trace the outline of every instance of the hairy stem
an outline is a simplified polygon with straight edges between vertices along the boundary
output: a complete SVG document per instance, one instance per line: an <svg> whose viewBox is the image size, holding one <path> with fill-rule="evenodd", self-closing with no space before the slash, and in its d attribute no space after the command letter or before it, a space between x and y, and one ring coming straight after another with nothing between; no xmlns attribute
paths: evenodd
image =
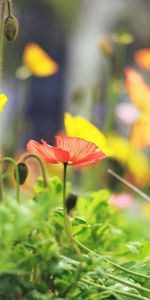
<svg viewBox="0 0 150 300"><path fill-rule="evenodd" d="M22 157L22 161L24 162L30 159L32 159L36 160L40 167L42 174L44 185L44 187L47 187L47 181L45 168L43 163L39 157L34 154L32 154L28 153L30 154L26 154Z"/></svg>
<svg viewBox="0 0 150 300"><path fill-rule="evenodd" d="M78 248L77 244L74 239L72 234L71 225L69 218L67 214L66 201L66 183L67 167L67 163L64 163L64 168L63 185L63 206L64 220L64 224L66 232L68 239L70 242L73 248L77 254L80 254L81 253L79 248Z"/></svg>
<svg viewBox="0 0 150 300"><path fill-rule="evenodd" d="M8 12L8 16L11 17L13 13L12 12L12 8L11 1L10 0L6 0L7 4Z"/></svg>
<svg viewBox="0 0 150 300"><path fill-rule="evenodd" d="M3 202L3 189L2 176L2 169L0 165L0 202Z"/></svg>
<svg viewBox="0 0 150 300"><path fill-rule="evenodd" d="M101 285L90 280L82 278L82 281L88 284L88 285L92 285L96 287L101 290L107 291L109 292L118 294L123 295L128 297L129 300L131 298L129 297L136 299L144 300L148 300L150 298L145 297L135 294L121 290L116 289L107 287L103 285Z"/></svg>
<svg viewBox="0 0 150 300"><path fill-rule="evenodd" d="M15 160L9 157L4 157L4 158L0 160L0 164L5 163L3 162L8 162L12 164L14 167L16 175L16 199L18 203L20 200L20 189L19 178L19 174L16 162ZM1 196L0 200L3 201L3 187L2 176L1 178Z"/></svg>
<svg viewBox="0 0 150 300"><path fill-rule="evenodd" d="M126 273L132 274L132 275L147 279L149 279L150 281L150 276L149 276L145 274L139 273L125 268L121 266L116 263L112 262L110 259L104 258L104 260L112 265L117 268L121 270ZM101 255L100 255L94 251L90 249L81 243L79 241L75 240L78 245L87 252L89 252L98 257L102 258Z"/></svg>
<svg viewBox="0 0 150 300"><path fill-rule="evenodd" d="M0 92L1 94L2 80L3 63L3 30L4 20L5 4L5 0L0 0ZM0 165L0 202L4 201L3 200L3 193L2 188L3 190L2 177L2 170ZM0 147L0 159L2 158L1 155L1 144Z"/></svg>
<svg viewBox="0 0 150 300"><path fill-rule="evenodd" d="M0 0L0 90L2 85L2 81L3 65L3 29L4 25L5 11L5 0Z"/></svg>
<svg viewBox="0 0 150 300"><path fill-rule="evenodd" d="M114 280L123 284L129 286L138 290L144 292L148 293L150 296L150 289L148 289L137 284L135 284L133 283L118 277L114 275L110 274L106 272L107 273L105 273L108 278L114 279Z"/></svg>

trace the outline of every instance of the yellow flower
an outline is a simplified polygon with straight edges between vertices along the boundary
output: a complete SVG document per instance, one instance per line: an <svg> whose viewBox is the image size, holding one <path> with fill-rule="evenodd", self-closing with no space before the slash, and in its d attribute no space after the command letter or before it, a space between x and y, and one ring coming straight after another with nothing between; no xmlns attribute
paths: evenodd
<svg viewBox="0 0 150 300"><path fill-rule="evenodd" d="M8 100L5 94L0 94L0 112L2 112L4 107Z"/></svg>
<svg viewBox="0 0 150 300"><path fill-rule="evenodd" d="M116 134L112 134L114 133L107 135L107 141L108 145L112 150L112 157L119 161L122 164L126 164L128 160L130 152L129 142L124 138Z"/></svg>
<svg viewBox="0 0 150 300"><path fill-rule="evenodd" d="M64 120L65 129L68 136L73 137L83 138L84 139L95 144L104 154L109 155L110 155L111 152L107 145L107 142L105 137L101 131L95 126L90 122L82 117L78 116L72 116L68 113L65 113Z"/></svg>
<svg viewBox="0 0 150 300"><path fill-rule="evenodd" d="M150 162L147 156L143 153L138 151L132 150L131 150L129 158L127 163L129 171L133 175L137 182L140 186L144 186L149 185L150 179Z"/></svg>
<svg viewBox="0 0 150 300"><path fill-rule="evenodd" d="M143 153L137 150L135 150L128 140L114 133L109 134L106 138L100 130L87 120L82 117L78 116L72 116L68 113L65 113L64 120L65 129L68 136L72 137L76 137L83 138L88 141L95 143L103 153L115 159L128 169L128 171L132 174L139 185L148 185L150 180L150 165L148 157Z"/></svg>
<svg viewBox="0 0 150 300"><path fill-rule="evenodd" d="M24 50L23 57L23 61L24 63L32 74L36 76L43 77L49 76L55 74L58 70L58 64L51 58L48 55L38 44L34 43L30 43L28 44L27 44Z"/></svg>
<svg viewBox="0 0 150 300"><path fill-rule="evenodd" d="M150 203L148 202L143 202L145 203L142 203L141 209L142 215L145 217L143 218L149 219L150 217Z"/></svg>
<svg viewBox="0 0 150 300"><path fill-rule="evenodd" d="M118 161L123 165L127 167L128 171L133 175L139 185L145 185L149 184L150 178L150 163L148 157L143 153L134 149L132 145L130 144L128 140L115 134L114 134L107 136L107 141L112 150L112 157L116 159Z"/></svg>

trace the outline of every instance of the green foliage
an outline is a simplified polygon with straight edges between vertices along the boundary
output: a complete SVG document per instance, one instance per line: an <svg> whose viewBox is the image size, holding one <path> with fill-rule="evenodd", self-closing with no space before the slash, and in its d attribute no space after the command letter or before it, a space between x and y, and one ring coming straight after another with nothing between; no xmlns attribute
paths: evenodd
<svg viewBox="0 0 150 300"><path fill-rule="evenodd" d="M81 300L86 299L91 300L108 299L106 300L149 299L150 281L150 241L141 239L131 240L131 236L128 234L130 225L127 214L116 212L112 208L108 203L109 193L107 190L101 190L78 198L76 207L71 213L70 218L73 235L81 250L81 254L77 255L74 251L67 238L64 227L64 219L62 207L62 183L59 178L55 177L48 180L48 187L44 188L42 179L39 177L35 190L35 195L34 199L27 199L20 203L9 197L5 202L0 204L0 300L6 299L13 300L62 300L66 299L73 300ZM70 186L68 183L68 194L70 190ZM139 222L135 218L134 223ZM143 221L143 229L144 231L145 226Z"/></svg>

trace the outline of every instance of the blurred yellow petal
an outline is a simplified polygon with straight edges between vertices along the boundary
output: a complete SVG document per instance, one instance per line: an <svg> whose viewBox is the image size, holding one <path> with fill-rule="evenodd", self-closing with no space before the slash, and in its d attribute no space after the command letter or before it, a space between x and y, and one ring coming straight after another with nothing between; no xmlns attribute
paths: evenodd
<svg viewBox="0 0 150 300"><path fill-rule="evenodd" d="M0 94L0 112L2 112L4 107L8 100L5 94Z"/></svg>
<svg viewBox="0 0 150 300"><path fill-rule="evenodd" d="M150 203L148 202L144 202L141 207L141 211L144 217L149 219L150 217Z"/></svg>
<svg viewBox="0 0 150 300"><path fill-rule="evenodd" d="M150 112L150 87L144 82L143 78L140 73L132 68L126 68L125 71L125 86L131 100L133 104L143 111L148 112Z"/></svg>
<svg viewBox="0 0 150 300"><path fill-rule="evenodd" d="M95 144L101 151L107 155L110 155L111 151L108 147L106 139L102 132L95 126L90 122L84 118L79 116L72 116L68 113L65 113L64 120L65 129L68 136L73 137L77 137L82 138L86 140Z"/></svg>
<svg viewBox="0 0 150 300"><path fill-rule="evenodd" d="M142 48L144 49L140 49L135 52L134 57L137 64L141 67L147 71L150 71L150 48Z"/></svg>
<svg viewBox="0 0 150 300"><path fill-rule="evenodd" d="M150 179L150 162L147 156L143 153L134 149L127 139L121 137L115 134L112 134L107 137L108 144L111 148L113 152L111 156L123 165L126 166L128 170L134 177L136 181L139 185L149 185Z"/></svg>
<svg viewBox="0 0 150 300"><path fill-rule="evenodd" d="M144 115L146 116L142 116L139 120L136 121L132 127L130 134L130 139L131 143L135 149L142 149L148 147L150 147L150 115Z"/></svg>
<svg viewBox="0 0 150 300"><path fill-rule="evenodd" d="M28 43L24 50L23 57L23 61L24 63L28 68L32 74L36 76L43 77L49 76L55 74L58 70L58 64L51 58L48 55L38 44L34 43Z"/></svg>
<svg viewBox="0 0 150 300"><path fill-rule="evenodd" d="M137 184L141 185L139 186L144 186L149 185L150 179L150 162L148 158L144 153L137 151L135 151L131 150L130 155L128 161L128 168L130 172L134 177L136 180Z"/></svg>
<svg viewBox="0 0 150 300"><path fill-rule="evenodd" d="M109 134L107 138L108 145L112 150L112 157L119 161L121 164L125 164L127 163L130 152L130 149L128 141L124 138L123 138L116 134Z"/></svg>

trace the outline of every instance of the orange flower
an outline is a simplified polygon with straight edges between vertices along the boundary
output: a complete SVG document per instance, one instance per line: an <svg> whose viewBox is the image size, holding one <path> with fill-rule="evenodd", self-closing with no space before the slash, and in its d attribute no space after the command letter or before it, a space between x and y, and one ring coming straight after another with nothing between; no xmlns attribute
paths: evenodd
<svg viewBox="0 0 150 300"><path fill-rule="evenodd" d="M140 110L141 111L138 119L134 124L132 127L130 134L130 139L132 146L136 149L142 149L150 146L150 86L149 86L144 82L143 78L139 72L131 68L126 68L125 71L126 81L125 85L128 93L133 104L135 104Z"/></svg>
<svg viewBox="0 0 150 300"><path fill-rule="evenodd" d="M150 87L146 84L145 83L140 73L132 68L129 68L129 67L125 69L125 80L126 78L125 84L127 91L131 100L133 104L143 111L149 111L150 113Z"/></svg>
<svg viewBox="0 0 150 300"><path fill-rule="evenodd" d="M150 71L150 49L148 48L142 48L144 49L137 50L134 55L134 58L137 64L141 67L147 71Z"/></svg>
<svg viewBox="0 0 150 300"><path fill-rule="evenodd" d="M51 58L49 56L38 44L34 43L28 43L25 48L24 50L23 57L23 61L26 66L32 74L36 76L43 77L49 76L55 74L58 70L58 64Z"/></svg>
<svg viewBox="0 0 150 300"><path fill-rule="evenodd" d="M135 123L132 127L130 134L130 136L131 142L133 147L140 150L141 149L146 147L150 147L150 116L143 116L137 121Z"/></svg>
<svg viewBox="0 0 150 300"><path fill-rule="evenodd" d="M30 140L27 145L27 149L28 151L33 153L40 157L42 160L48 163L68 163L68 165L77 166L84 166L96 163L102 160L106 157L105 154L100 151L95 144L92 143L84 140L84 139L69 137L60 136L56 136L56 145L55 147L49 146L46 142L42 140L42 144L39 143L33 140Z"/></svg>

